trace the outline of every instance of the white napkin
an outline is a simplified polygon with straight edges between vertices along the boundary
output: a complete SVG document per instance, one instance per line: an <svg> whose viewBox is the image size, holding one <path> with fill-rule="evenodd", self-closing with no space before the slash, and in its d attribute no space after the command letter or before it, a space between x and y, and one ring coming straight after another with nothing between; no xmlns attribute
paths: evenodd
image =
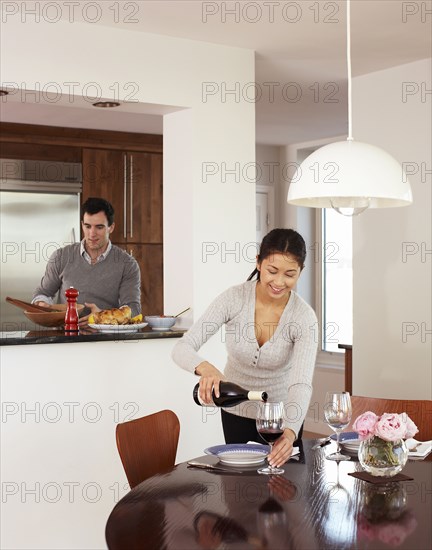
<svg viewBox="0 0 432 550"><path fill-rule="evenodd" d="M406 439L406 443L408 450L408 459L422 459L426 457L432 450L432 440L424 442L421 442L412 438Z"/></svg>
<svg viewBox="0 0 432 550"><path fill-rule="evenodd" d="M298 460L300 453L300 448L298 447L293 447L293 450L291 456L289 460L293 458L297 460Z"/></svg>
<svg viewBox="0 0 432 550"><path fill-rule="evenodd" d="M298 447L293 447L293 450L290 459L295 457L300 454L300 448ZM254 441L248 441L247 444L263 445L261 444L263 443L258 443Z"/></svg>

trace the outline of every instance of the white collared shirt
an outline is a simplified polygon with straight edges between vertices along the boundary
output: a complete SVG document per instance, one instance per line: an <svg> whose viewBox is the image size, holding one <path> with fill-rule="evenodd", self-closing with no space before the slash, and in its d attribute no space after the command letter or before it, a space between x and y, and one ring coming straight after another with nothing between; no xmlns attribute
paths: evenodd
<svg viewBox="0 0 432 550"><path fill-rule="evenodd" d="M85 239L83 239L80 244L80 253L83 258L90 264L92 264L92 259L88 253L87 252L84 245L85 241ZM103 253L99 255L94 263L98 263L106 259L106 258L110 251L112 247L112 243L109 239L108 244L108 245L106 249Z"/></svg>

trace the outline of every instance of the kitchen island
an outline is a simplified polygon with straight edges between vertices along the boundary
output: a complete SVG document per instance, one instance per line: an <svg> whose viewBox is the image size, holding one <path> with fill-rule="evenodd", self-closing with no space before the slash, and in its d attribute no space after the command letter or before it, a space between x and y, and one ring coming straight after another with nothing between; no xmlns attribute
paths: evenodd
<svg viewBox="0 0 432 550"><path fill-rule="evenodd" d="M65 343L88 342L117 341L129 341L153 339L166 338L180 338L186 330L172 329L165 331L155 331L148 327L134 331L122 332L121 330L109 332L95 330L90 328L82 329L77 333L67 333L63 330L47 329L40 328L35 330L8 331L0 332L0 346L12 345L45 344Z"/></svg>
<svg viewBox="0 0 432 550"><path fill-rule="evenodd" d="M165 409L172 409L179 418L181 426L177 462L201 455L206 447L224 442L218 409L197 407L192 398L192 390L198 378L176 366L171 359L171 350L184 330L154 331L147 328L131 333L83 333L68 337L61 330L21 331L1 333L1 405L2 547L13 549L36 548L50 549L69 548L91 550L105 548L104 531L106 519L114 505L129 489L116 447L115 430L117 424Z"/></svg>

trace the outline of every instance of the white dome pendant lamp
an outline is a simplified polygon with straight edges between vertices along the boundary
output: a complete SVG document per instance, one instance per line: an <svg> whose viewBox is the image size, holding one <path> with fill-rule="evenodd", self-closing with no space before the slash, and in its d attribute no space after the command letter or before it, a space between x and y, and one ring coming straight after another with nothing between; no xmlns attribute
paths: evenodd
<svg viewBox="0 0 432 550"><path fill-rule="evenodd" d="M348 80L348 137L346 141L331 143L316 150L303 161L294 174L289 188L287 200L291 205L320 208L333 208L341 214L351 216L359 214L368 208L381 208L406 206L412 203L412 194L409 181L401 165L391 155L380 148L369 144L355 141L352 136L352 96L350 17L350 0L347 0L347 58Z"/></svg>

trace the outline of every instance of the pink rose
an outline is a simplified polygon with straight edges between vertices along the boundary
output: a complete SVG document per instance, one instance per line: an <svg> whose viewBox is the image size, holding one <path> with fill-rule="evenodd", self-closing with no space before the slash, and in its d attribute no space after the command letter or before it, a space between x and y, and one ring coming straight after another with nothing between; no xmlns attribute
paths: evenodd
<svg viewBox="0 0 432 550"><path fill-rule="evenodd" d="M374 532L374 525L369 522L362 514L358 519L357 534L359 539L373 540L376 538L376 534Z"/></svg>
<svg viewBox="0 0 432 550"><path fill-rule="evenodd" d="M390 521L384 523L380 528L378 535L379 540L390 546L398 546L403 543L406 538L417 528L417 521L410 510L397 522L395 521L390 522Z"/></svg>
<svg viewBox="0 0 432 550"><path fill-rule="evenodd" d="M405 530L402 525L399 525L395 522L388 522L388 523L381 525L379 531L377 538L383 542L387 545L392 546L399 546L405 539L407 535Z"/></svg>
<svg viewBox="0 0 432 550"><path fill-rule="evenodd" d="M403 419L402 415L394 414L384 413L380 418L376 424L375 429L375 435L386 441L390 441L394 442L404 438L406 431L406 424Z"/></svg>
<svg viewBox="0 0 432 550"><path fill-rule="evenodd" d="M401 413L403 414L401 416L405 419L406 423L406 432L404 437L406 438L410 438L415 437L413 436L419 432L418 428L412 420L406 413Z"/></svg>
<svg viewBox="0 0 432 550"><path fill-rule="evenodd" d="M375 427L378 421L378 417L374 412L368 411L359 416L355 421L353 425L353 429L359 434L359 439L363 440L370 439L375 433Z"/></svg>
<svg viewBox="0 0 432 550"><path fill-rule="evenodd" d="M368 541L379 540L389 546L396 547L403 543L405 539L415 531L417 527L417 521L411 510L407 512L397 520L385 520L374 523L366 518L362 515L358 518L357 533L359 540L364 539Z"/></svg>

